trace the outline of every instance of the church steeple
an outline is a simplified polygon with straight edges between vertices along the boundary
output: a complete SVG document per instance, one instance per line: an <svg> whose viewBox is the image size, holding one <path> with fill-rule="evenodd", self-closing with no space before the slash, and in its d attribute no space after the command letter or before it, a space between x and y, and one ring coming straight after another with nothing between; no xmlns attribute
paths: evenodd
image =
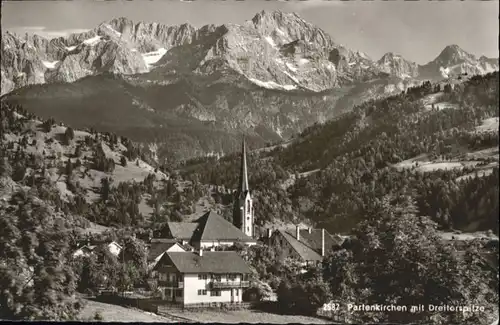
<svg viewBox="0 0 500 325"><path fill-rule="evenodd" d="M246 147L245 138L243 138L242 145L242 155L241 159L240 178L240 186L239 188L241 192L239 193L245 193L249 191L248 178L247 166L246 155Z"/></svg>
<svg viewBox="0 0 500 325"><path fill-rule="evenodd" d="M233 222L235 226L239 228L242 232L251 237L254 237L254 223L253 204L248 181L248 175L246 155L246 145L245 140L243 137L242 146L240 176L239 186L236 193L233 214Z"/></svg>

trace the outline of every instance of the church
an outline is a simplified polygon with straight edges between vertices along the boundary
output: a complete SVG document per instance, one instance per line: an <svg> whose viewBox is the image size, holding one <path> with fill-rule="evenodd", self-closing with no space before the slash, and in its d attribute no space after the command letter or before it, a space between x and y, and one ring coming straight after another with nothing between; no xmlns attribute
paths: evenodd
<svg viewBox="0 0 500 325"><path fill-rule="evenodd" d="M192 222L167 222L166 224L155 237L173 239L184 245L189 245L196 249L214 249L218 246L231 246L237 243L251 246L257 244L257 239L255 239L253 203L248 181L248 175L246 155L246 146L244 138L242 144L240 179L233 210L233 223L231 223L213 211L209 211Z"/></svg>

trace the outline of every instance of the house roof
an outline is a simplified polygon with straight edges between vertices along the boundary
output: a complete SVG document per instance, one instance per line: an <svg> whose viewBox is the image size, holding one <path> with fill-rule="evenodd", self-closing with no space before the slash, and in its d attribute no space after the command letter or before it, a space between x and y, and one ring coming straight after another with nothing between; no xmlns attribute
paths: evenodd
<svg viewBox="0 0 500 325"><path fill-rule="evenodd" d="M193 241L227 240L247 242L255 241L254 239L248 236L231 223L213 211L209 211L203 215L203 216L196 220L198 226L193 235Z"/></svg>
<svg viewBox="0 0 500 325"><path fill-rule="evenodd" d="M177 244L176 242L171 243L161 242L154 242L153 244L152 242L148 250L148 254L147 259L148 261L152 261L154 260L163 253L173 246Z"/></svg>
<svg viewBox="0 0 500 325"><path fill-rule="evenodd" d="M293 248L300 256L303 260L310 261L320 261L324 258L321 256L322 242L322 229L312 229L310 234L307 229L301 229L300 232L299 240L297 240L295 230L279 230L283 237ZM343 244L344 239L339 236L333 236L325 230L325 250L329 250L334 246L339 246Z"/></svg>
<svg viewBox="0 0 500 325"><path fill-rule="evenodd" d="M302 242L298 241L295 237L288 232L287 231L279 230L279 232L282 236L299 255L303 260L308 261L320 261L322 260L322 256L310 247L309 247Z"/></svg>
<svg viewBox="0 0 500 325"><path fill-rule="evenodd" d="M172 238L152 238L150 241L150 243L176 243L177 241L176 239Z"/></svg>
<svg viewBox="0 0 500 325"><path fill-rule="evenodd" d="M182 222L167 222L167 227L169 228L171 235L175 238L180 239L184 239L188 240L192 238L193 234L196 229L198 225L196 223Z"/></svg>
<svg viewBox="0 0 500 325"><path fill-rule="evenodd" d="M251 272L244 260L234 251L204 251L201 257L198 252L167 252L155 267L155 269L167 264L172 264L180 273L213 273L217 274L228 273L240 273L247 274Z"/></svg>

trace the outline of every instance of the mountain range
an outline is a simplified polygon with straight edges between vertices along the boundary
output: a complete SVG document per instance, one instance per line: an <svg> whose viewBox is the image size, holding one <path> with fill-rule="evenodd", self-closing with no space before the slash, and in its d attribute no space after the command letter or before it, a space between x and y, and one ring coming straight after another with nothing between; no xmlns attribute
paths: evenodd
<svg viewBox="0 0 500 325"><path fill-rule="evenodd" d="M258 145L283 140L317 122L321 123L346 111L366 100L395 94L428 80L445 80L465 74L484 74L498 69L498 59L477 58L454 45L448 46L432 61L425 65L419 65L393 53L386 54L377 62L363 53L351 50L336 42L327 33L293 13L263 11L242 24L206 25L198 29L188 24L169 26L156 23L136 23L126 18L119 18L106 22L87 32L49 40L36 35L20 37L9 32L2 32L1 51L1 80L3 100L9 100L42 117L53 117L76 127L94 127L99 130L115 132L157 147L161 158L183 159L201 155L227 153L236 149L242 132Z"/></svg>

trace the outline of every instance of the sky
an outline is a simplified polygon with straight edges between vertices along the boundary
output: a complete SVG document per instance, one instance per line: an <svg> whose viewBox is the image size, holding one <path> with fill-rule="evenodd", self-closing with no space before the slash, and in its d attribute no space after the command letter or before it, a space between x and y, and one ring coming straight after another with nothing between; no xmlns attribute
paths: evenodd
<svg viewBox="0 0 500 325"><path fill-rule="evenodd" d="M51 38L95 28L99 23L118 17L126 17L134 21L154 22L175 25L188 22L197 28L207 24L243 23L262 10L281 10L287 12L296 12L305 20L321 28L331 35L335 41L351 49L364 52L374 59L379 59L384 53L393 52L420 64L426 63L434 59L446 45L457 44L466 51L479 56L498 57L499 4L498 0L488 1L411 1L332 1L314 0L304 1L292 0L288 1L282 0L271 1L255 0L238 1L234 0L199 0L195 1L181 0L142 0L128 1L77 0L73 1L2 1L2 28L18 33L34 33Z"/></svg>

